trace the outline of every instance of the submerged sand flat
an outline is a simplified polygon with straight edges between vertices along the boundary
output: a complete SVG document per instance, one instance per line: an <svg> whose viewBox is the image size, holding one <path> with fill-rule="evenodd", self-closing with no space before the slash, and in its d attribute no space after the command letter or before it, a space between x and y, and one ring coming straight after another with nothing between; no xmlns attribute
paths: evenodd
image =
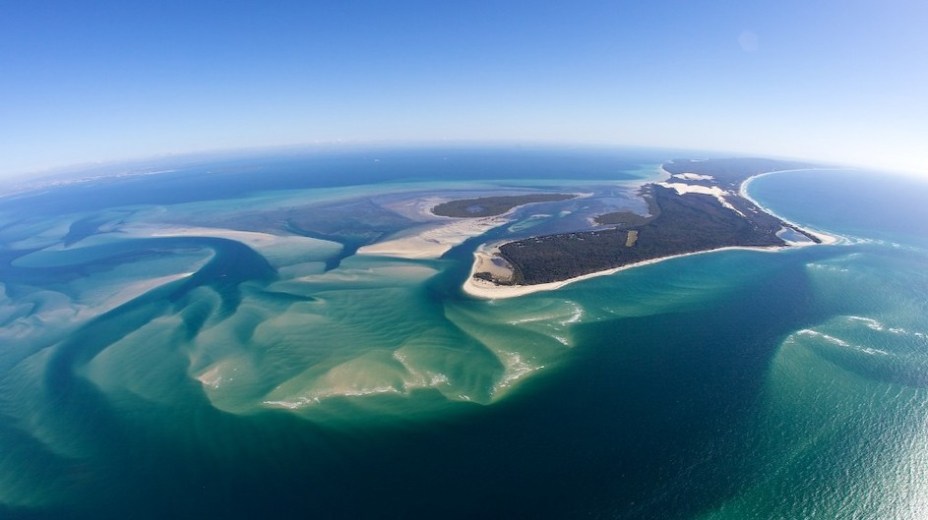
<svg viewBox="0 0 928 520"><path fill-rule="evenodd" d="M196 381L211 405L227 412L247 414L270 407L312 414L345 398L360 399L373 396L407 399L423 389L447 401L494 402L532 374L555 362L573 342L572 325L588 318L587 310L573 301L541 298L507 302L501 301L673 258L660 258L552 283L527 286L500 286L473 278L474 272L489 272L502 279L511 268L495 257L497 241L478 246L463 290L473 298L452 298L440 303L422 297L424 284L445 270L444 264L418 261L438 258L467 240L485 235L521 237L554 232L581 221L599 208L615 209L643 184L639 182L593 185L578 198L538 213L515 209L495 217L457 218L434 216L429 209L448 199L449 185L410 186L406 192L388 185L379 199L371 187L352 200L342 192L307 198L306 214L338 222L342 202L370 201L407 218L389 229L388 238L331 263L344 249L339 243L280 232L231 229L281 205L301 207L294 193L262 194L258 210L246 198L215 203L191 203L182 207L149 207L128 216L119 212L97 233L65 246L69 225L61 222L41 228L25 222L6 231L15 247L42 245L42 250L17 259L16 268L44 269L80 264L97 249L139 243L138 259L113 259L115 267L54 287L63 293L35 292L30 297L42 305L16 307L10 332L20 344L39 345L38 324L82 322L126 304L134 304L139 323L116 319L95 327L125 327L125 334L100 347L102 353L77 370L105 389L130 388L133 394L155 401L170 401L156 381L184 376ZM208 275L207 263L222 257L233 270L249 253L222 243L162 250L141 240L161 237L217 238L244 245L271 264L273 276L246 279L231 290L224 270ZM181 288L170 305L144 294L170 282ZM255 224L255 229L272 229L270 217ZM219 210L231 218L203 219ZM655 167L657 177L667 179L666 170ZM611 206L597 206L599 199L609 198ZM519 191L503 184L499 192ZM484 184L479 192L492 193ZM88 291L86 283L101 290ZM542 188L556 190L549 182Z"/></svg>
<svg viewBox="0 0 928 520"><path fill-rule="evenodd" d="M416 234L390 239L360 248L357 254L368 255L375 255L411 259L423 259L438 258L452 248L470 238L481 235L494 228L508 223L509 219L501 217L483 217L485 218L455 220L446 224L441 224Z"/></svg>
<svg viewBox="0 0 928 520"><path fill-rule="evenodd" d="M243 243L256 249L260 249L277 246L307 246L311 247L328 246L335 248L341 248L339 244L312 238L297 236L285 236L267 233L220 228L193 226L141 226L126 226L119 230L129 236L148 237L208 237L228 239Z"/></svg>

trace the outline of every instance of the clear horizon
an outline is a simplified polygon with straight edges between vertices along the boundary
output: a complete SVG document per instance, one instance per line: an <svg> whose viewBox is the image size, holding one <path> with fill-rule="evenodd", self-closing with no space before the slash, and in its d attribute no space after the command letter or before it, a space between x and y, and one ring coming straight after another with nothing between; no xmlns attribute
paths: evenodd
<svg viewBox="0 0 928 520"><path fill-rule="evenodd" d="M928 132L928 105L922 92L928 76L922 64L928 45L922 28L928 19L928 6L915 2L788 2L705 8L682 2L635 4L588 2L578 4L505 2L481 7L412 2L395 5L282 3L271 7L243 3L101 2L67 5L36 2L9 6L0 22L0 96L0 158L0 180L82 164L117 162L176 154L326 143L381 144L489 142L678 148L784 157L928 173L928 156L921 141Z"/></svg>

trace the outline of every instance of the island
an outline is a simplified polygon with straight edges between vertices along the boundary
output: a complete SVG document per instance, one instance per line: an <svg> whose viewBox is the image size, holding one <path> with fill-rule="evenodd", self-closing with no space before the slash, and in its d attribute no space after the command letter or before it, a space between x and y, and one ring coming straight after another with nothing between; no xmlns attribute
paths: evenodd
<svg viewBox="0 0 928 520"><path fill-rule="evenodd" d="M562 201L584 196L584 194L530 193L515 195L493 196L446 201L430 198L413 202L417 219L425 219L424 223L356 249L358 254L384 256L411 259L437 259L466 240L483 234L510 221L515 208L537 203Z"/></svg>
<svg viewBox="0 0 928 520"><path fill-rule="evenodd" d="M469 294L482 297L507 297L560 286L568 282L672 257L729 248L747 248L769 250L834 241L831 237L802 228L770 213L746 195L744 186L752 177L776 171L809 168L808 164L775 160L739 159L675 160L662 165L666 180L644 184L638 194L647 201L648 215L625 211L602 214L594 219L594 229L536 237L481 247L475 254L475 261L465 288ZM462 201L462 206L467 207L474 201Z"/></svg>
<svg viewBox="0 0 928 520"><path fill-rule="evenodd" d="M448 201L437 205L432 209L432 213L439 216L452 217L486 217L502 215L516 207L532 203L547 202L553 202L571 199L577 196L572 194L527 194L529 195L496 196Z"/></svg>

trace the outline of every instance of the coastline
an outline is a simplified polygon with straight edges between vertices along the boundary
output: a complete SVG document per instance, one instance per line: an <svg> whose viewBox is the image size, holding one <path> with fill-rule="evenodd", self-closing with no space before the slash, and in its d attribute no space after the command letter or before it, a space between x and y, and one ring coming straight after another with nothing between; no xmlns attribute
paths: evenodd
<svg viewBox="0 0 928 520"><path fill-rule="evenodd" d="M438 204L449 200L441 197L429 197L411 203L418 215L438 224L417 233L400 235L359 248L357 254L409 259L437 259L454 247L473 237L481 235L492 229L512 222L511 216L519 209L536 203L528 203L515 206L501 214L482 217L451 217L433 214L432 209ZM576 198L591 197L591 193L582 192L576 193L570 192Z"/></svg>
<svg viewBox="0 0 928 520"><path fill-rule="evenodd" d="M479 279L474 277L478 264L477 255L488 255L488 253L479 249L474 253L475 259L468 277L462 287L463 291L470 296L482 299L506 299L544 291L552 291L573 283L598 277L611 275L624 270L650 265L672 259L729 250L743 250L773 253L789 248L790 246L757 247L741 246L728 246L725 247L666 256L637 262L560 281L530 285L498 285L488 281Z"/></svg>
<svg viewBox="0 0 928 520"><path fill-rule="evenodd" d="M820 244L787 242L786 246L759 247L743 246L730 246L661 257L628 264L622 266L595 272L560 281L530 285L498 285L492 282L474 277L480 267L491 262L492 253L487 246L480 246L474 253L474 259L468 277L462 287L464 293L475 298L486 299L504 299L517 297L538 292L556 290L569 284L597 277L611 275L624 270L649 265L676 258L729 250L744 250L766 252L776 252L793 247L805 247L815 245L831 245L843 242L841 237L831 235L799 225L778 215L761 204L747 194L747 187L753 179L766 175L798 170L781 170L751 176L743 181L739 187L738 195L750 201L762 210L788 224L810 234L820 240Z"/></svg>
<svg viewBox="0 0 928 520"><path fill-rule="evenodd" d="M779 173L799 171L826 170L831 170L828 168L806 168L808 169L790 170L781 170L762 173L749 177L742 182L739 188L738 195L748 200L765 212L779 219L784 222L802 230L818 238L822 243L818 245L832 245L841 243L846 239L836 235L831 235L815 229L800 225L790 220L783 217L762 204L748 194L748 187L751 182L758 178Z"/></svg>

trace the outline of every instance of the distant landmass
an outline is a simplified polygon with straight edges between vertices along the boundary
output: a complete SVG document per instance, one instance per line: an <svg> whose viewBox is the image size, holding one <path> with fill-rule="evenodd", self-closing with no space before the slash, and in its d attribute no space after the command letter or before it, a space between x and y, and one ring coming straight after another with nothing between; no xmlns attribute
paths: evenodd
<svg viewBox="0 0 928 520"><path fill-rule="evenodd" d="M479 262L473 273L474 279L498 286L532 285L559 282L599 272L667 257L731 247L774 248L803 244L821 243L824 237L785 221L766 211L745 195L743 188L748 179L764 173L809 167L809 164L762 159L713 159L709 160L676 160L663 164L663 170L670 176L666 181L644 184L639 193L649 203L647 216L625 211L602 214L595 218L595 223L608 228L540 236L505 243L495 248L490 258ZM470 208L501 204L495 198L448 202L434 209L450 216L466 216ZM509 204L520 202L521 197L500 197Z"/></svg>

